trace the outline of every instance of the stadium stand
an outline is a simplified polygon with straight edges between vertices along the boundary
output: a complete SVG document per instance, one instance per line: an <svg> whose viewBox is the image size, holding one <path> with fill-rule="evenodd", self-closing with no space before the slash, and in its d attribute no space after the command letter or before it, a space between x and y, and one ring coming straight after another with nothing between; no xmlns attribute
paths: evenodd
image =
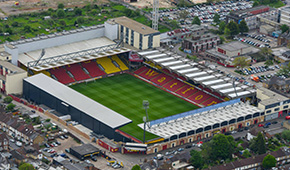
<svg viewBox="0 0 290 170"><path fill-rule="evenodd" d="M120 69L113 64L111 59L107 57L102 57L104 58L99 58L97 59L97 63L101 65L104 69L107 74L115 73L120 71Z"/></svg>
<svg viewBox="0 0 290 170"><path fill-rule="evenodd" d="M173 79L172 77L167 75L163 73L161 74L160 74L156 77L150 80L153 82L161 86Z"/></svg>
<svg viewBox="0 0 290 170"><path fill-rule="evenodd" d="M187 85L184 86L175 92L178 94L184 97L187 97L199 91L199 90L191 86Z"/></svg>
<svg viewBox="0 0 290 170"><path fill-rule="evenodd" d="M89 75L85 73L80 64L76 63L78 64L74 64L65 66L67 70L71 72L73 75L76 81L78 81L88 79L91 77Z"/></svg>
<svg viewBox="0 0 290 170"><path fill-rule="evenodd" d="M192 94L194 95L189 96L188 99L190 99L190 100L199 104L200 104L206 100L207 99L211 97L210 95L205 93L201 91L197 91L199 92Z"/></svg>
<svg viewBox="0 0 290 170"><path fill-rule="evenodd" d="M129 68L122 62L118 56L114 55L113 57L112 55L112 60L114 61L119 65L120 69L124 71L124 70L128 70Z"/></svg>
<svg viewBox="0 0 290 170"><path fill-rule="evenodd" d="M81 63L81 64L89 73L91 77L96 77L101 76L106 74L105 72L100 69L95 61L93 60L94 61L89 61Z"/></svg>
<svg viewBox="0 0 290 170"><path fill-rule="evenodd" d="M159 75L160 74L156 71L152 69L148 68L146 70L139 74L140 76L144 78L149 80Z"/></svg>
<svg viewBox="0 0 290 170"><path fill-rule="evenodd" d="M65 69L66 68L60 67L56 68L54 68L50 70L50 72L53 76L51 77L55 76L59 82L63 83L64 84L68 84L74 82L75 80L71 77L67 73Z"/></svg>
<svg viewBox="0 0 290 170"><path fill-rule="evenodd" d="M134 73L139 75L141 73L148 69L148 68L144 66L142 67L134 72Z"/></svg>
<svg viewBox="0 0 290 170"><path fill-rule="evenodd" d="M195 87L185 83L177 79L173 79L175 74L175 77L180 77L174 73L170 73L170 71L166 69L162 69L163 72L166 72L164 73L160 73L154 70L144 66L134 72L136 74L151 81L152 82L163 87L164 88L190 100L198 104L200 104L206 106L223 102L211 95L209 94L212 94L210 89L199 86L199 89ZM214 94L219 97L222 96L217 93ZM199 90L201 89L205 91L203 91Z"/></svg>
<svg viewBox="0 0 290 170"><path fill-rule="evenodd" d="M174 92L175 91L176 91L181 88L185 85L184 83L178 80L175 79L165 84L163 87L169 90Z"/></svg>
<svg viewBox="0 0 290 170"><path fill-rule="evenodd" d="M213 97L210 97L210 98L201 103L201 104L205 106L209 106L215 104L223 102Z"/></svg>

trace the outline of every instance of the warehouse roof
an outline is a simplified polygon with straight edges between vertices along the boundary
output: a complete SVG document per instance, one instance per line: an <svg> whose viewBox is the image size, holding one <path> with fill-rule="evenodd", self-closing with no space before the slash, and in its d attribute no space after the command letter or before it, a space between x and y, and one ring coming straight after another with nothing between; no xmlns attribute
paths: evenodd
<svg viewBox="0 0 290 170"><path fill-rule="evenodd" d="M66 105L70 105L90 116L95 119L103 123L112 128L117 128L125 125L132 122L133 121L129 119L110 109L91 99L72 89L45 75L41 73L25 79L23 80L42 90L54 96L60 100L62 100Z"/></svg>
<svg viewBox="0 0 290 170"><path fill-rule="evenodd" d="M250 48L250 46L249 46L244 43L237 41L233 41L233 42L220 45L217 47L224 49L228 51L235 51L246 48Z"/></svg>
<svg viewBox="0 0 290 170"><path fill-rule="evenodd" d="M84 145L72 147L69 149L73 150L81 155L84 155L100 151L100 150L91 144L82 144Z"/></svg>
<svg viewBox="0 0 290 170"><path fill-rule="evenodd" d="M116 22L117 23L137 32L144 35L156 33L160 33L159 31L152 29L152 28L138 22L127 17L123 16L121 17L120 17L112 19L111 20Z"/></svg>

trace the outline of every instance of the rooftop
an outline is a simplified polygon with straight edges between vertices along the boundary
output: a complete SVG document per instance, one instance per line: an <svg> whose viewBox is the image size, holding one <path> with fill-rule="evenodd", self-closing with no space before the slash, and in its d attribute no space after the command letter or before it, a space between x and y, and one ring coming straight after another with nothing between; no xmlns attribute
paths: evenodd
<svg viewBox="0 0 290 170"><path fill-rule="evenodd" d="M116 18L110 20L113 21L114 21L119 24L141 34L145 35L157 33L161 33L160 32L151 28L136 21L124 16L120 17Z"/></svg>
<svg viewBox="0 0 290 170"><path fill-rule="evenodd" d="M113 128L117 128L125 125L132 122L133 121L129 119L110 109L93 100L70 88L47 76L41 73L24 79L24 81L29 83L38 88L48 93L62 101L69 106L71 106L70 105L105 124L110 127Z"/></svg>
<svg viewBox="0 0 290 170"><path fill-rule="evenodd" d="M9 70L13 72L9 74L11 74L22 73L26 71L16 66L9 62L0 60L0 65L3 66Z"/></svg>
<svg viewBox="0 0 290 170"><path fill-rule="evenodd" d="M222 48L228 51L235 51L240 50L246 48L250 48L250 46L246 45L247 44L238 41L234 41L232 42L220 45L217 46L220 48Z"/></svg>
<svg viewBox="0 0 290 170"><path fill-rule="evenodd" d="M269 7L264 5L259 5L261 6L252 7L254 8L249 8L244 10L240 10L238 11L232 12L233 14L237 15L245 13L247 13L258 10L266 8L270 8Z"/></svg>
<svg viewBox="0 0 290 170"><path fill-rule="evenodd" d="M81 155L84 155L92 153L97 152L100 150L91 144L82 144L84 145L72 147L69 149L73 150Z"/></svg>
<svg viewBox="0 0 290 170"><path fill-rule="evenodd" d="M262 87L261 88L257 89L263 93L261 94L268 96L268 99L263 100L258 103L261 104L265 106L271 104L272 104L283 101L288 100L290 99L284 96L274 92L266 88Z"/></svg>

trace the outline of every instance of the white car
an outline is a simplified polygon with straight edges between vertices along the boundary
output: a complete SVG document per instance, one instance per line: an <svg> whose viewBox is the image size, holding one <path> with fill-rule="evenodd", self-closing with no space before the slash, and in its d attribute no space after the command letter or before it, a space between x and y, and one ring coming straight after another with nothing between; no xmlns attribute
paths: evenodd
<svg viewBox="0 0 290 170"><path fill-rule="evenodd" d="M230 133L234 134L238 132L237 131L233 131Z"/></svg>
<svg viewBox="0 0 290 170"><path fill-rule="evenodd" d="M21 147L22 145L23 144L19 141L17 141L16 144L16 146Z"/></svg>

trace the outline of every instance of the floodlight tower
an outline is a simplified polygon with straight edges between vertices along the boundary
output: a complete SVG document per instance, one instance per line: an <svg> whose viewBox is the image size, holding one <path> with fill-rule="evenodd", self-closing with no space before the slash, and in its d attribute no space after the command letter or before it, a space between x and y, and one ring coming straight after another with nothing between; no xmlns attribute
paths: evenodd
<svg viewBox="0 0 290 170"><path fill-rule="evenodd" d="M153 0L153 6L152 21L152 27L154 30L158 30L158 26L159 12L159 0Z"/></svg>
<svg viewBox="0 0 290 170"><path fill-rule="evenodd" d="M143 117L144 127L143 139L143 143L145 143L145 138L146 126L147 124L150 129L150 127L149 123L147 123L149 120L148 112L147 111L149 107L149 101L145 100L143 100L143 107L145 110L146 114L147 115Z"/></svg>

